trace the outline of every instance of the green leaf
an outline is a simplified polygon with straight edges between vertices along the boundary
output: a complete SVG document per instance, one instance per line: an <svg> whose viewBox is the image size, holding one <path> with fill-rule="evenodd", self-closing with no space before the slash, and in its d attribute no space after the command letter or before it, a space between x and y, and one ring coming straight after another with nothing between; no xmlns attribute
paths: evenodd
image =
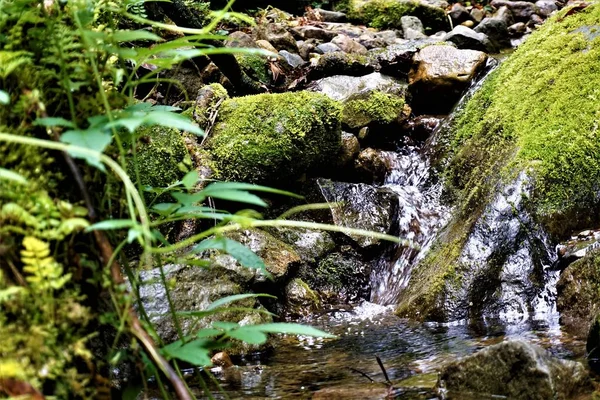
<svg viewBox="0 0 600 400"><path fill-rule="evenodd" d="M128 230L127 243L131 243L135 240L140 239L142 236L142 230L140 225L136 225Z"/></svg>
<svg viewBox="0 0 600 400"><path fill-rule="evenodd" d="M261 258L249 249L237 241L223 237L219 237L217 238L210 238L205 240L194 246L193 251L197 253L210 249L220 250L230 255L238 261L243 266L249 268L262 270L264 274L269 274L266 269L266 266Z"/></svg>
<svg viewBox="0 0 600 400"><path fill-rule="evenodd" d="M215 328L227 331L241 327L238 323L222 321L216 321L211 324L215 327Z"/></svg>
<svg viewBox="0 0 600 400"><path fill-rule="evenodd" d="M172 192L171 195L174 198L181 204L184 205L192 205L199 202L203 201L206 197L203 193L202 191L197 193L192 194L177 192Z"/></svg>
<svg viewBox="0 0 600 400"><path fill-rule="evenodd" d="M190 119L183 115L164 111L155 111L148 114L144 120L144 123L150 125L157 125L182 130L200 136L204 136L204 131L192 122Z"/></svg>
<svg viewBox="0 0 600 400"><path fill-rule="evenodd" d="M206 194L212 196L212 191L229 190L245 190L265 192L270 193L283 195L302 199L303 197L298 195L291 192L281 190L265 186L258 185L240 182L213 182L206 187L203 191L211 194Z"/></svg>
<svg viewBox="0 0 600 400"><path fill-rule="evenodd" d="M207 308L207 310L215 309L216 308L232 302L250 298L263 297L276 298L278 297L266 294L259 294L250 293L244 294L233 295L221 298L210 304Z"/></svg>
<svg viewBox="0 0 600 400"><path fill-rule="evenodd" d="M162 216L166 216L170 215L179 207L179 203L159 203L154 205L151 209L153 211Z"/></svg>
<svg viewBox="0 0 600 400"><path fill-rule="evenodd" d="M0 169L0 180L5 179L3 180L8 180L21 184L26 184L29 182L24 177L19 174L7 169L1 168Z"/></svg>
<svg viewBox="0 0 600 400"><path fill-rule="evenodd" d="M85 228L89 227L89 223L86 219L82 218L70 218L65 220L60 224L59 229L60 232L66 235L82 230Z"/></svg>
<svg viewBox="0 0 600 400"><path fill-rule="evenodd" d="M163 39L161 37L151 32L144 30L118 30L112 34L112 39L117 42L121 42L141 40L159 41Z"/></svg>
<svg viewBox="0 0 600 400"><path fill-rule="evenodd" d="M249 307L233 307L229 306L213 309L208 310L186 311L179 311L175 313L178 315L184 317L189 317L204 318L213 315L232 312L249 313L256 312L262 314L272 316L272 317L276 315L274 314L262 309L257 309Z"/></svg>
<svg viewBox="0 0 600 400"><path fill-rule="evenodd" d="M319 337L330 338L336 338L336 336L312 327L299 324L291 323L267 323L269 324L250 325L245 327L245 328L258 330L262 332L269 333L278 333L300 335Z"/></svg>
<svg viewBox="0 0 600 400"><path fill-rule="evenodd" d="M69 150L69 153L72 157L84 159L89 164L96 167L102 171L105 171L105 167L100 160L100 155L112 141L112 135L98 128L91 128L93 129L81 130L71 130L62 134L60 139L62 142L74 145L96 151L96 155L85 153L81 153L76 150Z"/></svg>
<svg viewBox="0 0 600 400"><path fill-rule="evenodd" d="M110 230L119 229L130 228L138 224L136 221L129 219L116 219L114 220L107 220L96 223L86 228L84 232L89 232L95 230Z"/></svg>
<svg viewBox="0 0 600 400"><path fill-rule="evenodd" d="M10 97L8 93L6 91L0 90L0 104L4 105L8 105L10 102Z"/></svg>
<svg viewBox="0 0 600 400"><path fill-rule="evenodd" d="M246 329L247 327L245 326L238 329L232 330L227 332L227 336L231 338L237 339L246 343L251 344L264 344L267 340L267 335L257 330Z"/></svg>
<svg viewBox="0 0 600 400"><path fill-rule="evenodd" d="M210 350L203 345L207 342L203 340L194 340L183 345L179 341L166 346L162 349L169 357L181 360L197 366L206 366L211 365Z"/></svg>
<svg viewBox="0 0 600 400"><path fill-rule="evenodd" d="M187 173L181 180L181 181L186 189L190 190L195 186L199 179L199 174L198 172L194 170Z"/></svg>
<svg viewBox="0 0 600 400"><path fill-rule="evenodd" d="M204 190L200 192L209 197L225 200L251 204L264 207L268 206L266 202L259 197L255 195L245 191L235 190L225 190L213 191L208 194Z"/></svg>
<svg viewBox="0 0 600 400"><path fill-rule="evenodd" d="M61 117L47 117L43 118L37 118L33 124L37 126L41 126L50 127L57 126L70 128L75 129L76 125L72 122Z"/></svg>
<svg viewBox="0 0 600 400"><path fill-rule="evenodd" d="M202 338L213 337L221 335L223 333L222 330L211 328L205 328L198 331L195 336L198 338Z"/></svg>

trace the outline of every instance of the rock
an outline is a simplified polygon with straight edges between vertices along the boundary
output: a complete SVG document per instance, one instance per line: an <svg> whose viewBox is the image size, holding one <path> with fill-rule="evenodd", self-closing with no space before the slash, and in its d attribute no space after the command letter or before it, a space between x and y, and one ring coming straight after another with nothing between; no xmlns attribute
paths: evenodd
<svg viewBox="0 0 600 400"><path fill-rule="evenodd" d="M445 36L444 41L455 43L459 49L467 49L476 50L484 52L496 52L495 48L489 39L485 34L477 32L463 25L458 25L450 32Z"/></svg>
<svg viewBox="0 0 600 400"><path fill-rule="evenodd" d="M535 2L535 4L538 8L538 13L542 16L547 18L548 17L554 12L558 10L558 6L557 6L555 1L553 0L539 0Z"/></svg>
<svg viewBox="0 0 600 400"><path fill-rule="evenodd" d="M280 52L279 50L279 55L293 68L297 68L305 64L305 62L302 58L302 57L297 54L289 53L289 52L285 50L281 50Z"/></svg>
<svg viewBox="0 0 600 400"><path fill-rule="evenodd" d="M451 363L443 367L440 377L440 384L447 392L447 399L459 399L468 394L475 394L479 397L496 396L519 400L571 399L581 394L593 392L593 387L585 367L577 362L554 358L539 346L516 340L502 343L488 347L472 355Z"/></svg>
<svg viewBox="0 0 600 400"><path fill-rule="evenodd" d="M321 94L306 92L295 92L280 94L266 94L236 98L224 101L220 108L217 120L209 137L204 144L215 171L215 178L219 179L266 184L276 187L286 187L304 174L329 163L337 158L341 147L341 107L335 102Z"/></svg>
<svg viewBox="0 0 600 400"><path fill-rule="evenodd" d="M294 318L309 316L322 308L322 302L318 296L305 282L298 278L296 278L289 282L285 289L286 305L286 313Z"/></svg>
<svg viewBox="0 0 600 400"><path fill-rule="evenodd" d="M342 386L337 386L320 389L314 393L312 400L332 400L330 399L343 400L367 399L376 400L384 400L389 398L390 391L388 388L381 386L376 386L369 384L345 384Z"/></svg>
<svg viewBox="0 0 600 400"><path fill-rule="evenodd" d="M438 116L422 115L424 116L418 116L407 121L403 127L403 131L405 131L408 137L419 142L423 142L431 136L435 130L440 124L443 119Z"/></svg>
<svg viewBox="0 0 600 400"><path fill-rule="evenodd" d="M409 74L409 89L413 97L411 105L417 114L428 113L432 114L448 112L454 105L477 74L485 65L487 57L483 52L471 50L459 50L451 46L441 45L424 47L414 58L415 63Z"/></svg>
<svg viewBox="0 0 600 400"><path fill-rule="evenodd" d="M535 14L539 12L538 7L533 3L525 1L494 0L490 4L494 7L499 8L497 7L505 6L509 9L516 20L525 22L530 18L532 14ZM506 24L510 25L509 20Z"/></svg>
<svg viewBox="0 0 600 400"><path fill-rule="evenodd" d="M419 18L428 30L434 32L446 29L448 25L444 9L447 3L443 2L438 3L421 0L417 1L401 0L350 0L348 3L348 16L351 20L371 26L378 29L394 28L398 29L401 28L401 17L410 15Z"/></svg>
<svg viewBox="0 0 600 400"><path fill-rule="evenodd" d="M470 20L469 20L462 22L460 25L464 26L468 28L472 28L474 25L475 27L475 25L474 21Z"/></svg>
<svg viewBox="0 0 600 400"><path fill-rule="evenodd" d="M361 35L358 39L359 43L363 46L368 50L375 49L379 49L383 48L387 46L387 42L381 38L370 34L363 34L365 35Z"/></svg>
<svg viewBox="0 0 600 400"><path fill-rule="evenodd" d="M267 84L271 83L273 78L270 68L268 58L264 56L256 54L246 54L242 53L240 54L236 54L235 56L241 68L247 75L253 79L261 82Z"/></svg>
<svg viewBox="0 0 600 400"><path fill-rule="evenodd" d="M497 18L505 21L507 25L508 26L513 25L515 22L514 17L512 12L509 8L505 6L502 6L497 9L497 11L493 14L492 18Z"/></svg>
<svg viewBox="0 0 600 400"><path fill-rule="evenodd" d="M347 18L347 16L345 13L320 9L316 9L324 22L336 22L340 23L342 22L346 22Z"/></svg>
<svg viewBox="0 0 600 400"><path fill-rule="evenodd" d="M393 233L394 225L394 218L398 211L399 202L396 194L388 189L375 187L364 184L356 184L328 181L330 180L319 179L318 183L327 202L334 203L341 203L340 206L332 208L332 215L335 225L366 230L383 233ZM366 247L380 243L380 239L369 237L353 235L348 235L361 247Z"/></svg>
<svg viewBox="0 0 600 400"><path fill-rule="evenodd" d="M227 39L225 42L225 47L244 48L256 48L257 44L251 36L241 31L235 31L228 35Z"/></svg>
<svg viewBox="0 0 600 400"><path fill-rule="evenodd" d="M370 295L370 281L371 267L369 263L363 261L359 255L348 246L342 246L339 251L328 255L319 261L317 265L301 269L300 276L314 289L333 302L356 302L363 299L368 299Z"/></svg>
<svg viewBox="0 0 600 400"><path fill-rule="evenodd" d="M331 41L335 37L337 36L337 33L333 31L309 25L306 25L295 28L295 32L296 30L302 38L307 39L315 39L327 42Z"/></svg>
<svg viewBox="0 0 600 400"><path fill-rule="evenodd" d="M309 74L310 80L314 80L335 75L363 76L373 72L376 69L374 63L366 56L349 54L341 51L334 52L325 54L320 57Z"/></svg>
<svg viewBox="0 0 600 400"><path fill-rule="evenodd" d="M320 259L333 250L336 246L334 240L328 232L324 231L319 231L295 228L296 229L280 228L272 231L273 235L290 245L299 256L303 262L311 264Z"/></svg>
<svg viewBox="0 0 600 400"><path fill-rule="evenodd" d="M385 74L397 77L406 77L411 66L414 55L418 52L418 46L411 42L408 43L391 45L385 49L372 52L372 56L377 62L380 67L380 71Z"/></svg>
<svg viewBox="0 0 600 400"><path fill-rule="evenodd" d="M211 303L221 298L246 292L247 288L241 284L236 273L214 264L207 268L169 264L163 267L166 279L170 283L169 287L170 299L176 312L187 311L205 311ZM148 271L140 271L140 279L142 283L139 289L140 300L154 327L160 338L167 343L178 341L178 334L173 324L169 308L169 302L165 288L161 281L160 270L156 268ZM213 321L218 321L240 322L253 313L259 322L271 322L271 317L257 311L230 311L213 316L209 316L201 319L180 317L181 327L185 335L192 335L197 330L209 327ZM241 300L236 303L237 307L261 308L255 297ZM249 346L227 350L232 354L238 354L258 348Z"/></svg>
<svg viewBox="0 0 600 400"><path fill-rule="evenodd" d="M341 50L336 44L332 43L323 43L316 46L316 50L322 54L324 54L336 52L340 52Z"/></svg>
<svg viewBox="0 0 600 400"><path fill-rule="evenodd" d="M355 135L346 132L342 132L342 153L340 157L340 165L344 166L351 165L357 157L360 151L360 145L358 140Z"/></svg>
<svg viewBox="0 0 600 400"><path fill-rule="evenodd" d="M463 23L463 22L472 20L472 17L466 7L459 3L453 4L449 14L455 26Z"/></svg>
<svg viewBox="0 0 600 400"><path fill-rule="evenodd" d="M227 353L223 351L224 352L219 352L215 354L211 357L211 362L213 366L220 367L224 369L234 366L233 361L232 363L231 359Z"/></svg>
<svg viewBox="0 0 600 400"><path fill-rule="evenodd" d="M322 93L334 100L341 101L343 106L342 117L343 124L351 129L359 128L374 123L382 124L399 123L406 118L405 101L406 86L395 79L376 72L362 77L342 76L335 76L321 79L312 83L308 89Z"/></svg>
<svg viewBox="0 0 600 400"><path fill-rule="evenodd" d="M361 55L367 55L367 49L358 42L353 40L349 37L345 35L340 34L335 37L330 43L333 44L343 51L347 53L351 53Z"/></svg>
<svg viewBox="0 0 600 400"><path fill-rule="evenodd" d="M382 184L390 171L390 168L397 154L394 152L378 150L371 148L366 148L360 152L357 159L356 158L355 168L361 181L368 182L372 182L375 184Z"/></svg>
<svg viewBox="0 0 600 400"><path fill-rule="evenodd" d="M298 48L295 40L291 34L286 29L282 24L270 23L265 25L260 25L255 28L255 32L257 39L266 40L272 44L277 50L286 50L292 53L298 53Z"/></svg>
<svg viewBox="0 0 600 400"><path fill-rule="evenodd" d="M386 31L381 31L374 34L376 38L383 40L386 44L388 46L392 45L397 43L397 41L399 38L398 32L394 30L384 30Z"/></svg>
<svg viewBox="0 0 600 400"><path fill-rule="evenodd" d="M481 22L486 16L486 14L484 10L479 8L474 8L470 11L471 19L477 23Z"/></svg>
<svg viewBox="0 0 600 400"><path fill-rule="evenodd" d="M526 33L527 29L526 24L522 22L519 22L512 25L507 28L508 35L511 37L519 37Z"/></svg>
<svg viewBox="0 0 600 400"><path fill-rule="evenodd" d="M278 53L276 48L267 41L265 40L257 40L256 43L257 47L261 48L268 51L272 52L275 54L277 54Z"/></svg>
<svg viewBox="0 0 600 400"><path fill-rule="evenodd" d="M474 30L476 32L485 34L496 48L498 49L510 47L510 43L507 25L505 21L499 18L484 18Z"/></svg>
<svg viewBox="0 0 600 400"><path fill-rule="evenodd" d="M410 39L406 37L406 31L409 29L424 34L424 28L422 22L417 17L411 16L402 16L401 19L401 27L404 33L405 40L406 39Z"/></svg>
<svg viewBox="0 0 600 400"><path fill-rule="evenodd" d="M586 256L582 259L574 262L563 271L557 284L557 308L561 314L561 324L572 334L582 339L586 338L596 315L600 312L600 294L597 292L600 287L600 256L597 251ZM600 334L598 338L600 341Z"/></svg>
<svg viewBox="0 0 600 400"><path fill-rule="evenodd" d="M278 282L285 281L291 273L298 265L300 258L293 248L266 232L256 229L255 230L235 231L226 235L227 238L237 241L255 253L263 260L267 270L272 276L273 282ZM256 269L250 269L239 264L234 257L226 254L222 254L214 257L217 262L224 267L234 271L251 287L255 287L257 283L263 283L268 280L267 275L260 270Z"/></svg>
<svg viewBox="0 0 600 400"><path fill-rule="evenodd" d="M526 25L532 29L534 29L538 27L540 25L544 23L544 19L540 16L536 14L532 14L529 19L529 20Z"/></svg>

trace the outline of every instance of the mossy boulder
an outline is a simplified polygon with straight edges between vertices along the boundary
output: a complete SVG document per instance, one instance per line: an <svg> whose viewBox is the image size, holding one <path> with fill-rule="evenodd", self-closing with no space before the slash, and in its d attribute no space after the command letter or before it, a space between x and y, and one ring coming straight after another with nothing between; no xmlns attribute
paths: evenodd
<svg viewBox="0 0 600 400"><path fill-rule="evenodd" d="M352 20L358 22L380 29L387 29L389 28L402 29L401 18L404 16L414 16L420 19L424 26L426 32L433 33L443 30L447 30L448 24L444 7L446 2L429 2L422 0L349 0L347 4L348 17Z"/></svg>
<svg viewBox="0 0 600 400"><path fill-rule="evenodd" d="M287 314L293 317L305 317L318 311L322 307L322 303L319 297L305 282L298 278L295 278L289 282L285 289L286 305L285 309Z"/></svg>
<svg viewBox="0 0 600 400"><path fill-rule="evenodd" d="M136 133L137 143L137 151L135 159L130 156L127 171L131 177L136 177L136 171L134 165L137 165L140 181L143 186L150 186L154 188L160 188L165 187L184 176L192 167L192 162L181 133L179 130L157 126L140 128Z"/></svg>
<svg viewBox="0 0 600 400"><path fill-rule="evenodd" d="M600 55L600 40L595 32L600 26L600 5L592 4L580 12L569 15L566 10L552 18L536 32L492 74L458 114L453 127L443 134L440 143L445 143L441 166L445 180L447 196L455 207L455 218L443 229L429 255L413 270L408 288L401 294L399 314L410 317L443 320L481 316L501 301L508 301L513 289L518 291L512 298L523 303L511 309L517 313L526 313L534 310L539 301L535 299L543 285L543 265L551 264L552 242L581 227L592 226L599 220L600 134L597 127L600 107L600 76L597 72L597 60ZM517 268L518 273L513 274L511 267Z"/></svg>
<svg viewBox="0 0 600 400"><path fill-rule="evenodd" d="M205 149L211 157L215 175L217 179L258 183L281 187L286 187L306 173L335 162L341 149L341 109L338 103L321 94L305 92L278 94L264 94L231 99L224 101L219 111L218 119L208 140Z"/></svg>

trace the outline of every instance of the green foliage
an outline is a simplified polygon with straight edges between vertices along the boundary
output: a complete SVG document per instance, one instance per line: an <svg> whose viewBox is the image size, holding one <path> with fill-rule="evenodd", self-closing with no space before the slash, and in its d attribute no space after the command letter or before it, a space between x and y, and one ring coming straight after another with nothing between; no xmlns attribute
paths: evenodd
<svg viewBox="0 0 600 400"><path fill-rule="evenodd" d="M434 32L447 29L447 21L445 12L442 8L427 4L424 2L409 0L370 0L366 1L358 0L349 0L345 2L349 18L369 25L375 28L382 29L387 29L392 28L401 29L401 17L409 15L418 17L424 24L426 31L430 32Z"/></svg>
<svg viewBox="0 0 600 400"><path fill-rule="evenodd" d="M389 124L398 119L402 112L405 104L404 98L393 94L384 93L380 91L375 91L366 98L362 98L349 100L344 104L342 121L351 128L359 128L373 122L384 124Z"/></svg>

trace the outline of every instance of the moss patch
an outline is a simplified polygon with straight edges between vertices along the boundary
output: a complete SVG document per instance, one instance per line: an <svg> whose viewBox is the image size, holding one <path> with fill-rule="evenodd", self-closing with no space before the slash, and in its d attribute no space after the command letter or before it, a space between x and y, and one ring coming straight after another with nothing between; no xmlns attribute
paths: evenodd
<svg viewBox="0 0 600 400"><path fill-rule="evenodd" d="M349 18L379 29L385 29L392 28L401 29L401 16L417 16L423 23L427 32L435 32L441 30L447 30L447 21L445 11L441 8L430 5L423 2L406 0L350 0L347 7Z"/></svg>
<svg viewBox="0 0 600 400"><path fill-rule="evenodd" d="M272 184L276 186L287 186L307 171L331 162L337 157L341 147L341 110L338 103L321 94L305 92L278 94L265 94L232 99L225 101L220 108L219 118L206 147L212 158L216 176L220 179Z"/></svg>
<svg viewBox="0 0 600 400"><path fill-rule="evenodd" d="M383 124L389 124L397 120L402 112L405 102L404 98L391 94L384 93L379 91L372 91L367 98L349 100L344 105L342 121L352 129L365 126L373 122Z"/></svg>

